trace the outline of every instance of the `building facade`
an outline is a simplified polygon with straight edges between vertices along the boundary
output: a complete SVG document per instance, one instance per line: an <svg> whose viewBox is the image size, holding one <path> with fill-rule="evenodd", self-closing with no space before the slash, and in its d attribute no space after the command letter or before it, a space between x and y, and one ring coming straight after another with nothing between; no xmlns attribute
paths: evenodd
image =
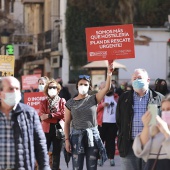
<svg viewBox="0 0 170 170"><path fill-rule="evenodd" d="M25 53L21 54L21 57L24 58L24 74L33 74L38 73L43 76L47 76L53 78L62 77L65 84L68 83L68 71L69 65L67 52L65 52L66 48L65 46L66 44L64 39L65 35L64 28L65 30L65 15L66 1L64 0L26 0L22 0L24 7L24 20L25 30L26 34L30 34L33 35L33 47L25 47ZM63 50L61 50L64 49L64 53Z"/></svg>

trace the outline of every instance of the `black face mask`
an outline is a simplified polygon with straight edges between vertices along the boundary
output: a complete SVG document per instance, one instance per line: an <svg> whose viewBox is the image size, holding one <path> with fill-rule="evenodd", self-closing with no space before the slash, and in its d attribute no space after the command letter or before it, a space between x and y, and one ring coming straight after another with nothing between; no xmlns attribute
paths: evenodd
<svg viewBox="0 0 170 170"><path fill-rule="evenodd" d="M109 91L106 95L107 96L111 96L115 93L113 91Z"/></svg>
<svg viewBox="0 0 170 170"><path fill-rule="evenodd" d="M166 85L161 85L160 88L160 90L166 90Z"/></svg>

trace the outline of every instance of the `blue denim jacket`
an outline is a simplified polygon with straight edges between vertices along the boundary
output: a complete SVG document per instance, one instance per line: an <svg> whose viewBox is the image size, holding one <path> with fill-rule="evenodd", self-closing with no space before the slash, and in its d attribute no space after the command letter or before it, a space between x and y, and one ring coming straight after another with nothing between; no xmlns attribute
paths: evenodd
<svg viewBox="0 0 170 170"><path fill-rule="evenodd" d="M78 142L77 153L84 153L84 148L82 144L82 140L84 135L87 134L84 132L87 132L88 142L89 147L93 147L94 146L94 142L95 141L99 150L100 159L102 160L102 164L103 163L107 160L107 156L105 148L101 139L99 133L97 126L96 127L80 130L75 129L73 128L71 132L71 136L70 137L73 135L78 135ZM92 139L94 138L94 140Z"/></svg>

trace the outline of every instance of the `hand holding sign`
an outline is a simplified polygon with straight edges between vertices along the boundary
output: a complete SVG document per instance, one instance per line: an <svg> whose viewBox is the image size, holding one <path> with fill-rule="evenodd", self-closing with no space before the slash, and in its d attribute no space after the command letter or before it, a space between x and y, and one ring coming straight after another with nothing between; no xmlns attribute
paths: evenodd
<svg viewBox="0 0 170 170"><path fill-rule="evenodd" d="M111 76L114 69L114 65L113 64L114 60L108 60L108 70L107 74L111 74Z"/></svg>

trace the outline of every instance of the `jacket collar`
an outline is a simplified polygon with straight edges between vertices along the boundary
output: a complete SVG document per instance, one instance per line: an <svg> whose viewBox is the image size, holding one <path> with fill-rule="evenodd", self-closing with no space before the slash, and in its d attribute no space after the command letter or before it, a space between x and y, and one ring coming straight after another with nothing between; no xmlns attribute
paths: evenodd
<svg viewBox="0 0 170 170"><path fill-rule="evenodd" d="M21 103L18 103L15 108L14 107L12 112L15 114L18 114L22 112L23 112L24 109Z"/></svg>
<svg viewBox="0 0 170 170"><path fill-rule="evenodd" d="M149 88L148 90L150 91L148 91L149 95L149 99L153 99L154 100L158 95L158 93L153 90ZM130 97L133 102L133 98L134 90L132 90L128 92L130 93L128 94L132 97ZM125 93L126 93L126 92L125 91Z"/></svg>

